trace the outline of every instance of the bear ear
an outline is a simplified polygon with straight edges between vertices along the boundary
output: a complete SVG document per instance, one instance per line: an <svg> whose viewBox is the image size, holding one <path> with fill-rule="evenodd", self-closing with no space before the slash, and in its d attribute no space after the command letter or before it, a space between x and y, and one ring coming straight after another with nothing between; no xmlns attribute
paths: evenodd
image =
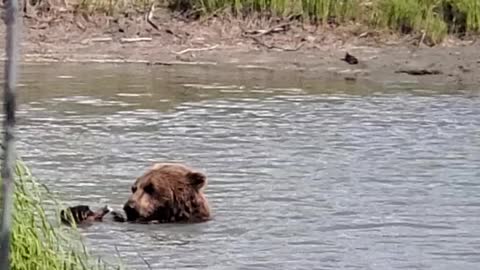
<svg viewBox="0 0 480 270"><path fill-rule="evenodd" d="M196 190L200 190L201 188L205 186L206 182L206 177L203 173L199 172L190 172L187 174L187 178L189 182Z"/></svg>

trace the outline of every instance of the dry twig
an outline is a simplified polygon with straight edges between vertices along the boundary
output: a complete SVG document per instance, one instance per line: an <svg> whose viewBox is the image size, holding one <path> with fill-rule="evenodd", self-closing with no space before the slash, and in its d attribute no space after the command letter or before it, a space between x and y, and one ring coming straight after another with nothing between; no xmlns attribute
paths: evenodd
<svg viewBox="0 0 480 270"><path fill-rule="evenodd" d="M153 21L153 16L155 8L154 4L153 2L146 16L146 20L152 27L158 31L160 31L160 29Z"/></svg>
<svg viewBox="0 0 480 270"><path fill-rule="evenodd" d="M184 50L177 52L173 52L178 55L184 54L190 52L206 51L215 49L216 48L220 45L217 44L212 46L203 48L188 48Z"/></svg>
<svg viewBox="0 0 480 270"><path fill-rule="evenodd" d="M438 75L443 73L439 70L432 69L434 70L426 69L417 69L413 68L411 69L401 69L394 72L397 73L405 73L411 75L417 76L430 75Z"/></svg>
<svg viewBox="0 0 480 270"><path fill-rule="evenodd" d="M424 42L426 34L426 31L422 31L422 35L418 44L418 47L420 47Z"/></svg>
<svg viewBox="0 0 480 270"><path fill-rule="evenodd" d="M285 23L277 25L268 29L250 30L245 30L244 33L245 36L254 37L259 37L264 35L268 35L274 33L276 33L285 32L289 30L291 23L292 22L287 22L289 23Z"/></svg>
<svg viewBox="0 0 480 270"><path fill-rule="evenodd" d="M121 37L120 42L125 43L143 42L148 42L152 41L152 38L146 37L140 37L136 38L122 38Z"/></svg>
<svg viewBox="0 0 480 270"><path fill-rule="evenodd" d="M292 48L288 48L282 47L275 45L272 44L272 45L267 44L256 37L250 36L256 43L265 47L268 49L277 49L283 51L297 51L306 44L304 43L306 42L300 42L296 47Z"/></svg>
<svg viewBox="0 0 480 270"><path fill-rule="evenodd" d="M93 38L84 40L80 43L100 42L109 42L114 40L110 37L100 37L98 38Z"/></svg>

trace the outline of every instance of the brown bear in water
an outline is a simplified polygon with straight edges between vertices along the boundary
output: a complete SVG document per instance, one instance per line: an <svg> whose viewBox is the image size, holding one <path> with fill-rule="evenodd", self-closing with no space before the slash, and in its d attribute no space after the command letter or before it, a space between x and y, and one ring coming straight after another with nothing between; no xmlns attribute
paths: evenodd
<svg viewBox="0 0 480 270"><path fill-rule="evenodd" d="M126 221L144 223L156 223L179 222L189 223L206 221L210 219L210 211L207 199L203 193L203 190L207 182L206 176L200 172L194 171L187 166L175 163L156 163L147 172L136 180L132 187L132 193L123 208L126 215L126 219L123 214L112 210L107 206L94 212L86 205L78 205L61 211L62 222L66 224L71 224L71 216L76 224L89 224L95 221L102 221L104 216L109 213L113 216L113 220L117 222L124 222Z"/></svg>
<svg viewBox="0 0 480 270"><path fill-rule="evenodd" d="M203 193L203 190L207 182L207 178L203 173L196 171L185 165L174 163L156 163L144 174L135 181L131 188L132 193L123 208L127 217L127 220L133 222L156 222L160 223L175 222L184 222L189 223L206 221L210 219L210 211L207 199Z"/></svg>

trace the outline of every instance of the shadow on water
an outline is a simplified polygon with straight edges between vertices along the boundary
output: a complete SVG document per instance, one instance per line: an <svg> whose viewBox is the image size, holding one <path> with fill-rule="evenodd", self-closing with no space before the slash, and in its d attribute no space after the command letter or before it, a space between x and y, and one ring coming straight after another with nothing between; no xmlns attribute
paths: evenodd
<svg viewBox="0 0 480 270"><path fill-rule="evenodd" d="M121 258L132 269L182 269L472 269L480 263L478 252L480 245L478 165L480 161L480 99L478 90L453 89L439 86L429 87L403 83L367 83L363 81L321 80L300 72L257 70L235 70L222 67L150 67L139 65L98 65L43 64L25 66L21 77L19 123L19 150L37 177L71 204L88 203L95 207L106 203L118 209L128 195L131 183L152 161L173 160L185 162L206 172L209 177L207 192L214 214L214 221L192 225L135 225L104 223L84 229L90 248L99 254Z"/></svg>

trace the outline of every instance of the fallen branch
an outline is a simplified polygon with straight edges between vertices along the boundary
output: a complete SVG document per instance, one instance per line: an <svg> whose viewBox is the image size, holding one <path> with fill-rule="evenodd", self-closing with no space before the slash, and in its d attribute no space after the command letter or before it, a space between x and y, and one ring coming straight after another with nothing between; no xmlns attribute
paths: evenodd
<svg viewBox="0 0 480 270"><path fill-rule="evenodd" d="M33 25L29 27L30 29L39 30L47 29L49 27L48 24L45 23L41 24Z"/></svg>
<svg viewBox="0 0 480 270"><path fill-rule="evenodd" d="M175 54L180 55L190 52L206 51L215 49L216 48L220 45L217 44L216 45L208 47L202 48L188 48L184 50L178 52L174 52Z"/></svg>
<svg viewBox="0 0 480 270"><path fill-rule="evenodd" d="M155 7L154 8L154 3L152 3L152 5L150 7L149 11L146 16L146 20L152 27L158 31L160 31L160 29L153 21L153 15Z"/></svg>
<svg viewBox="0 0 480 270"><path fill-rule="evenodd" d="M175 61L168 61L170 62L162 61L154 61L152 62L148 62L146 63L148 66L153 65L167 66L180 65L217 65L217 63L215 62L203 62L199 61L195 62Z"/></svg>
<svg viewBox="0 0 480 270"><path fill-rule="evenodd" d="M394 72L397 73L405 73L411 75L417 76L428 75L433 75L444 74L439 70L421 69L401 69Z"/></svg>
<svg viewBox="0 0 480 270"><path fill-rule="evenodd" d="M156 61L152 62L149 62L145 63L149 66L152 65L167 66L172 66L173 64L168 62L160 61Z"/></svg>
<svg viewBox="0 0 480 270"><path fill-rule="evenodd" d="M148 42L152 41L152 38L146 37L140 37L138 38L122 38L121 37L120 42L124 43L128 43L143 42Z"/></svg>
<svg viewBox="0 0 480 270"><path fill-rule="evenodd" d="M64 61L62 62L82 63L130 63L147 64L150 62L146 60L141 60L115 59L79 59L71 58L67 58L62 60ZM52 62L48 60L50 59L46 59L46 61L41 61L44 62ZM56 62L60 62L58 61L53 61Z"/></svg>
<svg viewBox="0 0 480 270"><path fill-rule="evenodd" d="M168 34L170 34L180 39L184 38L180 35L178 34L177 34L172 30L167 28L166 30L165 28L165 32ZM189 35L187 32L187 36Z"/></svg>
<svg viewBox="0 0 480 270"><path fill-rule="evenodd" d="M419 48L424 42L426 34L426 31L421 31L423 32L419 42L418 45Z"/></svg>
<svg viewBox="0 0 480 270"><path fill-rule="evenodd" d="M280 24L268 29L252 30L245 30L244 33L245 36L255 37L259 37L261 36L270 34L275 33L284 32L288 31L291 24L289 21L288 23L286 23Z"/></svg>
<svg viewBox="0 0 480 270"><path fill-rule="evenodd" d="M77 20L77 18L74 18L75 25L81 30L84 31L86 30L86 28L82 23Z"/></svg>
<svg viewBox="0 0 480 270"><path fill-rule="evenodd" d="M95 38L87 39L86 42L108 42L114 40L110 37L103 37L101 38Z"/></svg>
<svg viewBox="0 0 480 270"><path fill-rule="evenodd" d="M296 47L292 48L288 48L282 47L275 45L271 45L267 44L256 37L252 36L248 36L252 39L257 43L267 48L268 49L277 49L283 51L297 51L306 44L303 42L299 43Z"/></svg>

